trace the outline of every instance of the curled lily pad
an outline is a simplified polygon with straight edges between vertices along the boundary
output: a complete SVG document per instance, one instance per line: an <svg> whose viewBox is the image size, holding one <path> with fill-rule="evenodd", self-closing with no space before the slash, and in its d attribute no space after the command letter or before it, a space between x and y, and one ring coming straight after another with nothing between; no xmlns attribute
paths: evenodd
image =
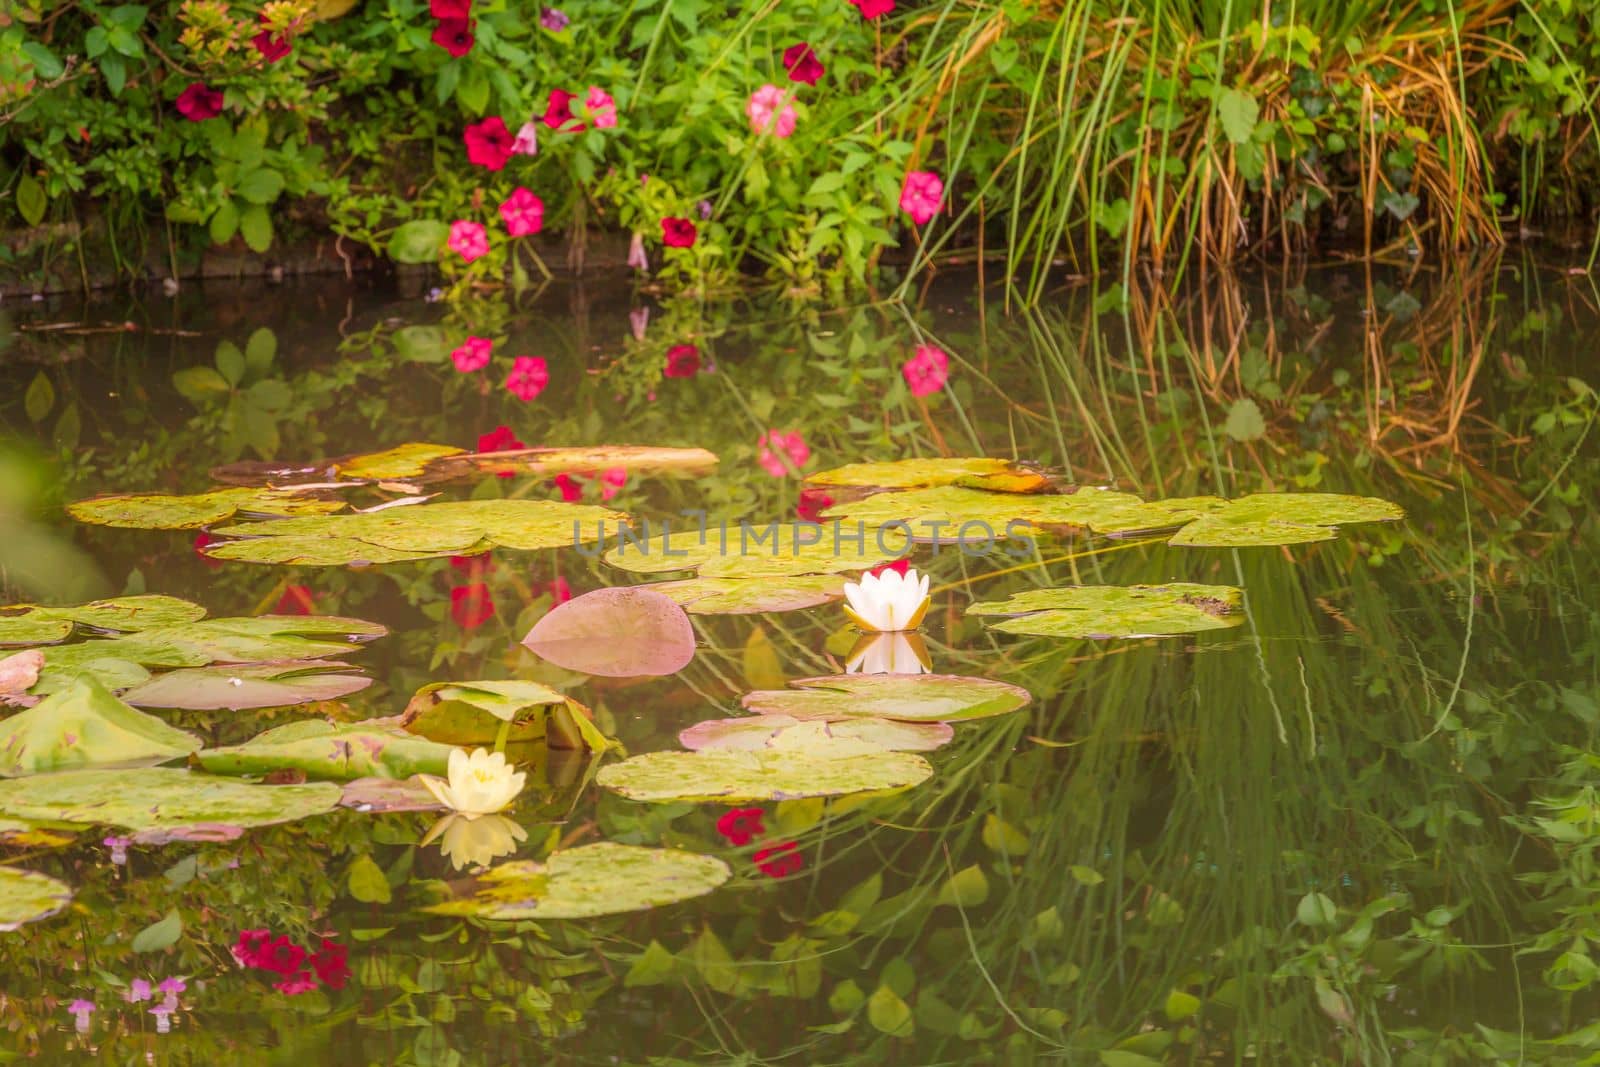
<svg viewBox="0 0 1600 1067"><path fill-rule="evenodd" d="M542 616L521 643L542 658L568 670L606 677L658 676L676 673L693 659L695 644L694 630L682 608L671 599L644 587L620 587L595 590L570 600Z"/></svg>
<svg viewBox="0 0 1600 1067"><path fill-rule="evenodd" d="M464 885L465 897L423 909L434 913L499 920L578 919L646 910L702 896L724 884L732 874L726 864L717 858L674 849L657 849L605 842L554 852L544 864L526 860L502 864Z"/></svg>
<svg viewBox="0 0 1600 1067"><path fill-rule="evenodd" d="M1016 527L1034 525L1095 529L1100 522L1112 523L1127 509L1145 503L1132 494L1081 486L1060 494L1022 494L984 491L949 485L881 493L839 504L822 513L827 519L843 518L847 530L852 523L864 523L870 540L875 529L903 532L902 523L916 541L946 543L995 543L1016 535Z"/></svg>
<svg viewBox="0 0 1600 1067"><path fill-rule="evenodd" d="M343 479L371 480L375 481L408 480L422 476L431 464L438 460L463 454L464 450L451 446L428 443L407 443L384 451L347 457L327 462L327 468L331 474Z"/></svg>
<svg viewBox="0 0 1600 1067"><path fill-rule="evenodd" d="M358 673L350 664L328 660L290 660L272 662L171 670L122 692L123 701L138 706L200 710L228 709L233 710L288 706L341 698L370 686L372 679Z"/></svg>
<svg viewBox="0 0 1600 1067"><path fill-rule="evenodd" d="M794 751L737 751L715 750L694 752L656 751L601 768L596 783L632 800L655 802L704 801L732 803L832 796L903 789L918 784L932 774L931 766L921 757L902 752L880 751L837 757Z"/></svg>
<svg viewBox="0 0 1600 1067"><path fill-rule="evenodd" d="M90 677L78 678L70 688L48 697L35 706L0 722L0 775L12 776L90 766L162 762L187 755L201 747L200 739L126 705Z"/></svg>
<svg viewBox="0 0 1600 1067"><path fill-rule="evenodd" d="M850 674L792 680L790 689L754 691L741 698L745 709L757 714L785 714L801 719L881 718L914 722L966 721L1008 713L1029 704L1032 695L1019 687L985 678L931 674Z"/></svg>
<svg viewBox="0 0 1600 1067"><path fill-rule="evenodd" d="M291 723L263 732L242 745L204 750L196 757L203 768L216 774L261 775L280 770L299 770L309 779L343 781L364 777L404 778L423 773L445 776L452 747L422 738L400 729L391 723L372 720L341 725L318 719Z"/></svg>
<svg viewBox="0 0 1600 1067"><path fill-rule="evenodd" d="M562 474L590 474L597 471L621 469L636 474L700 474L715 468L719 461L715 454L704 449L636 446L597 446L593 447L550 447L461 455L432 464L428 472L430 476L459 476L470 473L493 474L526 474L547 478Z"/></svg>
<svg viewBox="0 0 1600 1067"><path fill-rule="evenodd" d="M508 743L545 742L556 748L580 748L598 752L611 747L611 743L594 725L587 710L555 689L529 680L483 680L429 684L416 692L399 721L407 731L452 745L467 746L494 742L505 724L509 724Z"/></svg>
<svg viewBox="0 0 1600 1067"><path fill-rule="evenodd" d="M1071 638L1132 638L1166 636L1233 627L1242 623L1241 591L1235 587L1174 583L1165 585L1085 586L1031 590L1013 594L1005 601L975 603L967 609L967 614L1012 616L990 625L993 629L1008 633Z"/></svg>
<svg viewBox="0 0 1600 1067"><path fill-rule="evenodd" d="M806 476L805 483L821 486L903 489L950 485L962 485L1013 492L1035 492L1049 484L1049 479L1042 470L1032 465L1003 459L975 457L971 458L917 458L886 462L867 462L851 464Z"/></svg>
<svg viewBox="0 0 1600 1067"><path fill-rule="evenodd" d="M1284 494L1255 494L1227 502L1225 506L1185 526L1170 541L1172 545L1199 547L1271 546L1330 540L1336 536L1336 527L1346 524L1382 521L1395 521L1405 517L1401 506L1378 498L1322 493L1288 493Z"/></svg>
<svg viewBox="0 0 1600 1067"><path fill-rule="evenodd" d="M68 885L41 873L8 866L0 866L0 932L15 931L25 924L52 916L68 904L74 894Z"/></svg>
<svg viewBox="0 0 1600 1067"><path fill-rule="evenodd" d="M691 614L708 615L783 612L810 608L842 598L845 578L838 575L792 575L764 579L744 578L699 578L651 583L649 588L676 601Z"/></svg>
<svg viewBox="0 0 1600 1067"><path fill-rule="evenodd" d="M910 722L871 718L858 718L829 721L808 721L781 714L769 714L705 721L679 732L679 741L685 748L694 751L718 749L748 751L777 750L804 746L811 741L798 737L804 729L821 729L830 736L878 748L905 751L932 751L949 742L953 736L953 728L945 722Z"/></svg>
<svg viewBox="0 0 1600 1067"><path fill-rule="evenodd" d="M293 785L257 785L182 769L144 768L109 773L96 770L68 771L0 781L0 815L38 821L52 820L118 826L137 831L209 824L247 827L292 821L330 811L340 799L339 786L322 782Z"/></svg>
<svg viewBox="0 0 1600 1067"><path fill-rule="evenodd" d="M44 662L43 652L32 649L9 655L0 655L0 704L24 702L23 694L36 683Z"/></svg>
<svg viewBox="0 0 1600 1067"><path fill-rule="evenodd" d="M601 507L553 501L496 499L442 502L356 514L317 516L233 525L217 530L217 534L235 539L206 546L206 553L216 558L250 562L325 565L379 563L473 553L495 547L534 550L578 544L601 537L602 523L613 526L626 520L626 515Z"/></svg>
<svg viewBox="0 0 1600 1067"><path fill-rule="evenodd" d="M191 495L131 494L96 497L69 505L67 511L77 521L88 524L141 529L197 529L223 522L240 514L303 516L335 512L345 507L344 501L321 498L287 489L229 487Z"/></svg>
<svg viewBox="0 0 1600 1067"><path fill-rule="evenodd" d="M848 526L840 537L831 524L730 525L707 529L703 535L697 527L665 528L662 533L636 544L620 533L618 543L603 556L609 564L634 573L658 573L693 570L702 578L764 578L810 574L828 574L863 570L903 556L910 543L900 530L868 531L861 538Z"/></svg>

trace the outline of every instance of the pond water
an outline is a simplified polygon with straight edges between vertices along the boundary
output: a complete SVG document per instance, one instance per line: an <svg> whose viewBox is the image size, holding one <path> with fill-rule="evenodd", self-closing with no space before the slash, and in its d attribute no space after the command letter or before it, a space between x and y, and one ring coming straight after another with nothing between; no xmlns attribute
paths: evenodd
<svg viewBox="0 0 1600 1067"><path fill-rule="evenodd" d="M202 655L199 661L316 659L344 653L351 672L312 669L314 704L230 711L212 703L151 713L218 749L297 720L395 717L431 683L520 678L567 693L623 748L600 755L514 742L529 784L510 813L438 827L439 809L377 812L317 800L242 831L218 816L167 839L95 822L139 771L100 770L94 803L71 810L28 776L0 798L0 860L71 887L63 908L0 936L0 1044L22 1057L164 1062L575 1063L1328 1063L1581 1062L1594 1052L1594 793L1600 773L1594 360L1600 298L1588 277L1555 265L1489 259L1429 275L1341 268L1199 281L1177 289L1065 286L1039 312L1013 313L968 275L939 279L918 308L747 302L657 305L622 290L571 285L454 308L374 282L187 287L177 295L1 307L0 602L58 604L154 593L186 599L217 619L279 614L365 619L385 635L296 653L293 622L259 632L271 655ZM355 506L441 494L375 515L414 514L452 500L581 500L654 522L761 523L859 506L861 491L801 481L849 463L943 456L1028 460L1085 489L1067 496L986 492L1001 538L990 550L919 544L910 555L934 589L918 641L864 649L836 599L809 608L750 614L692 613L694 659L666 677L590 677L538 657L519 642L566 595L649 580L568 545L464 557L425 539L424 557L358 567L222 562L197 551L197 528L121 529L66 519L62 505L104 493L201 493L222 465L376 453L414 441L489 452L527 446L647 446L715 452L716 468L654 473L605 456L573 478L474 471L438 483L396 467L347 495ZM912 687L901 710L932 721L986 708L996 714L896 733L922 753L892 757L910 788L824 797L823 770L800 759L770 798L734 803L628 800L599 768L682 748L680 730L741 714L741 696L847 670L921 670L1020 686L1032 702ZM1333 492L1394 502L1406 517L1316 530L1275 546L1172 535L1126 536L1033 527L1027 541L1002 538L1020 500L1104 504L1103 486L1146 499ZM1030 589L1176 583L1220 588L1156 596L1156 615L1120 616L1101 604L1036 631L968 608ZM451 914L450 902L534 898L601 913L618 897L640 911L540 920ZM801 729L778 759L860 757L874 782L883 750L835 727ZM670 877L603 850L567 878L524 864L603 843L672 850ZM622 673L650 656L627 620L578 644ZM923 343L949 354L946 387L913 396L901 367ZM549 383L526 401L503 386L518 355L545 359ZM676 762L654 784L684 797L723 787ZM488 368L459 372L449 354L470 334L494 341ZM770 574L738 588L743 597L790 596L804 581ZM141 676L193 666L120 644ZM290 767L250 790L319 789ZM247 931L285 938L276 971ZM232 467L232 482L285 478Z"/></svg>

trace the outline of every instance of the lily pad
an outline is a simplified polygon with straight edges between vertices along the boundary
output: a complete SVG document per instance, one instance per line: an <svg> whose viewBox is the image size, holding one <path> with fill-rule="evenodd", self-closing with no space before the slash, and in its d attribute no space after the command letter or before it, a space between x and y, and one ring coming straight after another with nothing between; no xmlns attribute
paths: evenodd
<svg viewBox="0 0 1600 1067"><path fill-rule="evenodd" d="M77 679L70 688L45 699L32 708L0 722L0 775L13 776L91 766L162 762L192 753L201 747L200 739L124 704L90 677Z"/></svg>
<svg viewBox="0 0 1600 1067"><path fill-rule="evenodd" d="M1096 529L1098 523L1115 524L1122 513L1145 502L1135 495L1083 486L1061 494L1023 494L992 492L947 485L920 489L877 493L859 500L838 504L823 513L826 518L841 518L867 525L869 544L877 529L899 530L891 524L904 523L918 542L956 543L997 542L1008 538L1012 524Z"/></svg>
<svg viewBox="0 0 1600 1067"><path fill-rule="evenodd" d="M632 800L655 802L738 802L768 801L896 790L916 785L932 775L932 767L919 756L901 752L881 751L835 758L792 751L734 751L715 750L694 752L661 751L638 756L601 768L596 783Z"/></svg>
<svg viewBox="0 0 1600 1067"><path fill-rule="evenodd" d="M447 775L448 759L453 747L422 738L399 728L392 723L373 720L347 724L310 720L291 723L263 732L242 745L205 750L196 757L203 768L215 774L262 775L277 770L289 769L302 771L308 779L342 781L365 777L407 778L415 774Z"/></svg>
<svg viewBox="0 0 1600 1067"><path fill-rule="evenodd" d="M661 676L676 673L692 660L695 648L694 630L682 608L669 598L644 587L621 587L595 590L572 599L542 616L521 643L545 660L565 669L605 677Z"/></svg>
<svg viewBox="0 0 1600 1067"><path fill-rule="evenodd" d="M32 649L6 656L0 654L0 704L18 702L26 699L21 696L36 683L44 662L43 652Z"/></svg>
<svg viewBox="0 0 1600 1067"><path fill-rule="evenodd" d="M432 913L498 920L578 919L646 910L706 895L728 881L732 872L719 858L673 849L657 849L604 842L555 852L542 864L530 860L507 862L480 875L466 885L468 896L423 909Z"/></svg>
<svg viewBox="0 0 1600 1067"><path fill-rule="evenodd" d="M503 725L509 722L508 743L545 742L557 748L580 748L598 752L611 747L611 742L595 727L586 710L559 691L535 682L516 680L483 680L429 684L416 692L399 721L406 731L459 747L495 742Z"/></svg>
<svg viewBox="0 0 1600 1067"><path fill-rule="evenodd" d="M975 603L967 609L967 614L1014 616L989 625L1000 632L1069 638L1107 639L1167 636L1233 627L1242 623L1241 591L1234 587L1179 583L1163 585L1087 586L1029 590L1011 595L1006 601Z"/></svg>
<svg viewBox="0 0 1600 1067"><path fill-rule="evenodd" d="M229 487L198 494L182 495L150 494L127 494L96 497L69 505L67 512L79 522L121 528L152 529L197 529L225 521L239 514L286 516L305 516L336 512L345 507L345 502L312 496L289 489Z"/></svg>
<svg viewBox="0 0 1600 1067"><path fill-rule="evenodd" d="M1290 493L1286 494L1255 494L1227 502L1225 506L1181 529L1169 542L1175 546L1199 547L1271 546L1321 541L1335 538L1337 526L1355 523L1400 520L1405 511L1397 504L1377 498L1323 493Z"/></svg>
<svg viewBox="0 0 1600 1067"><path fill-rule="evenodd" d="M432 464L427 473L432 477L458 477L473 474L523 474L549 478L563 473L586 475L599 471L621 469L633 474L662 474L685 475L705 473L715 468L719 461L715 454L702 448L680 448L633 446L597 446L593 447L547 447L460 455Z"/></svg>
<svg viewBox="0 0 1600 1067"><path fill-rule="evenodd" d="M73 824L57 822L38 822L0 817L0 847L23 850L60 848L72 843L82 828Z"/></svg>
<svg viewBox="0 0 1600 1067"><path fill-rule="evenodd" d="M404 811L440 810L444 807L418 777L399 780L375 777L361 777L345 783L341 792L340 806L363 812L382 813Z"/></svg>
<svg viewBox="0 0 1600 1067"><path fill-rule="evenodd" d="M945 722L910 722L871 718L858 718L830 721L809 721L782 714L769 714L705 721L679 732L679 743L691 751L714 750L762 751L791 749L809 744L811 739L798 737L805 729L822 729L830 736L879 748L902 751L932 751L949 742L953 736L953 728Z"/></svg>
<svg viewBox="0 0 1600 1067"><path fill-rule="evenodd" d="M384 451L353 456L326 462L329 473L344 479L383 481L412 479L423 475L430 464L439 459L464 454L464 450L452 446L427 443L407 443Z"/></svg>
<svg viewBox="0 0 1600 1067"><path fill-rule="evenodd" d="M1033 492L1050 484L1048 476L1036 466L1003 459L1002 458L915 458L896 461L856 463L809 475L804 479L807 484L822 486L904 489L950 485L962 485L1013 492Z"/></svg>
<svg viewBox="0 0 1600 1067"><path fill-rule="evenodd" d="M601 523L614 527L628 516L602 507L544 500L495 499L433 503L357 514L315 516L227 526L216 533L238 539L206 545L206 553L216 558L250 562L331 565L392 562L480 552L494 547L535 550L578 544L600 537Z"/></svg>
<svg viewBox="0 0 1600 1067"><path fill-rule="evenodd" d="M847 527L846 536L835 537L831 524L771 524L767 525L727 526L707 530L703 539L699 528L665 529L662 534L637 544L625 540L603 556L611 565L637 574L693 570L702 578L758 578L860 571L903 556L909 546L904 531L883 530L883 545L877 544L876 531L869 530L860 544Z"/></svg>
<svg viewBox="0 0 1600 1067"><path fill-rule="evenodd" d="M333 660L291 660L283 661L183 669L167 672L122 692L123 701L138 706L200 710L235 710L288 706L341 698L370 686L372 679L357 673L352 665Z"/></svg>
<svg viewBox="0 0 1600 1067"><path fill-rule="evenodd" d="M7 866L0 866L0 932L15 931L26 923L41 920L58 912L70 902L73 893L68 885L41 873Z"/></svg>
<svg viewBox="0 0 1600 1067"><path fill-rule="evenodd" d="M323 782L289 785L259 785L182 769L144 768L109 773L95 770L75 770L0 781L0 814L35 821L55 820L117 826L136 831L164 829L206 824L248 827L292 821L330 811L339 801L340 787Z"/></svg>
<svg viewBox="0 0 1600 1067"><path fill-rule="evenodd" d="M1019 687L985 678L931 674L854 674L792 680L790 689L754 691L741 698L744 709L757 714L785 714L800 719L882 718L913 722L965 721L1009 713L1029 704L1032 695Z"/></svg>
<svg viewBox="0 0 1600 1067"><path fill-rule="evenodd" d="M842 598L845 577L825 574L784 576L767 579L737 578L693 578L683 580L651 583L648 588L672 599L684 607L690 614L707 615L783 612L810 608Z"/></svg>
<svg viewBox="0 0 1600 1067"><path fill-rule="evenodd" d="M30 611L21 614L11 615L0 615L0 646L20 646L52 643L66 639L71 634L73 627L70 621L42 615Z"/></svg>
<svg viewBox="0 0 1600 1067"><path fill-rule="evenodd" d="M30 644L55 642L69 637L75 624L108 631L131 632L194 621L203 618L207 612L202 606L174 597L158 595L142 595L96 601L76 606L54 607L27 605L20 612L0 616L0 644Z"/></svg>

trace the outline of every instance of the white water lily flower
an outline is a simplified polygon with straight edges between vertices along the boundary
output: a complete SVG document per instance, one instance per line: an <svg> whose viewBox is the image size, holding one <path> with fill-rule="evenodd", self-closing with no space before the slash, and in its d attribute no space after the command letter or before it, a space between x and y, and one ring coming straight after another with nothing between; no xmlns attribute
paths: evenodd
<svg viewBox="0 0 1600 1067"><path fill-rule="evenodd" d="M892 570L885 570L879 574L865 573L859 583L845 583L844 590L849 605L844 611L861 629L878 632L895 632L913 630L920 625L929 603L929 578L919 574L915 568L908 568L903 575Z"/></svg>
<svg viewBox="0 0 1600 1067"><path fill-rule="evenodd" d="M474 817L451 813L434 825L423 839L423 846L439 840L440 850L450 861L456 871L469 866L488 866L497 858L515 851L518 844L527 838L527 830L508 816L493 814Z"/></svg>
<svg viewBox="0 0 1600 1067"><path fill-rule="evenodd" d="M931 673L932 667L921 634L896 632L865 635L852 650L846 664L846 674L912 674Z"/></svg>
<svg viewBox="0 0 1600 1067"><path fill-rule="evenodd" d="M526 773L514 771L503 754L480 748L470 753L458 748L451 751L448 762L448 782L431 775L421 775L423 783L440 803L466 816L474 817L498 812L508 806L524 788Z"/></svg>

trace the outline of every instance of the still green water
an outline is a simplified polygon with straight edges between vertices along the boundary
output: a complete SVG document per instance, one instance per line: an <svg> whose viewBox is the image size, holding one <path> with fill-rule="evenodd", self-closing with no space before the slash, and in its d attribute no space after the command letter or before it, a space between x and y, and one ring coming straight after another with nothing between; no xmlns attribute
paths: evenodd
<svg viewBox="0 0 1600 1067"><path fill-rule="evenodd" d="M0 603L67 603L116 594L170 593L226 617L301 609L373 621L389 631L350 657L375 683L339 701L280 710L161 713L214 748L298 718L393 716L428 682L515 676L565 686L632 755L677 748L680 729L737 714L741 693L843 670L855 638L837 604L765 615L697 616L695 660L669 679L583 679L542 663L518 644L565 582L574 594L638 578L572 549L493 552L491 570L429 560L366 568L217 565L196 553L194 532L74 526L61 505L101 492L199 492L213 467L242 460L309 460L426 441L472 449L501 425L525 444L706 447L721 459L709 475L582 482L583 500L657 518L703 507L714 520L794 518L801 478L763 466L759 441L774 429L805 441L802 471L917 456L999 456L1059 467L1073 481L1160 497L1316 490L1386 497L1407 509L1403 523L1352 525L1324 543L1219 550L1090 537L1040 540L1032 556L916 550L936 592L922 633L933 671L1008 681L1033 695L1025 710L956 726L925 783L888 796L766 802L746 844L720 804L638 804L598 788L583 756L561 751L535 766L495 865L600 841L666 847L722 858L733 877L710 895L630 915L508 924L423 914L471 874L426 836L438 813L339 811L208 842L110 846L89 830L60 845L0 843L0 862L56 876L76 892L64 911L0 936L0 1058L197 1063L1084 1063L1120 1067L1207 1062L1398 1064L1595 1062L1600 715L1595 336L1600 298L1587 278L1531 263L1486 262L1433 278L1342 270L1220 281L1174 293L1065 289L1047 311L1011 318L968 277L939 282L919 309L747 303L659 306L579 286L452 310L373 285L209 286L162 297L0 307L0 424L10 435L0 505ZM1242 588L1242 626L1159 640L1009 637L964 608L1033 587L1179 581ZM242 930L265 930L305 949L344 945L350 976L290 994L231 954ZM922 399L908 393L900 367L923 342L950 353L948 388ZM444 487L447 497L560 499L548 478L490 478ZM502 387L516 355L546 359L549 385L527 402ZM469 334L495 341L489 369L462 374L448 355ZM164 1021L129 986L177 977L185 984ZM94 1003L81 1034L68 1005Z"/></svg>

